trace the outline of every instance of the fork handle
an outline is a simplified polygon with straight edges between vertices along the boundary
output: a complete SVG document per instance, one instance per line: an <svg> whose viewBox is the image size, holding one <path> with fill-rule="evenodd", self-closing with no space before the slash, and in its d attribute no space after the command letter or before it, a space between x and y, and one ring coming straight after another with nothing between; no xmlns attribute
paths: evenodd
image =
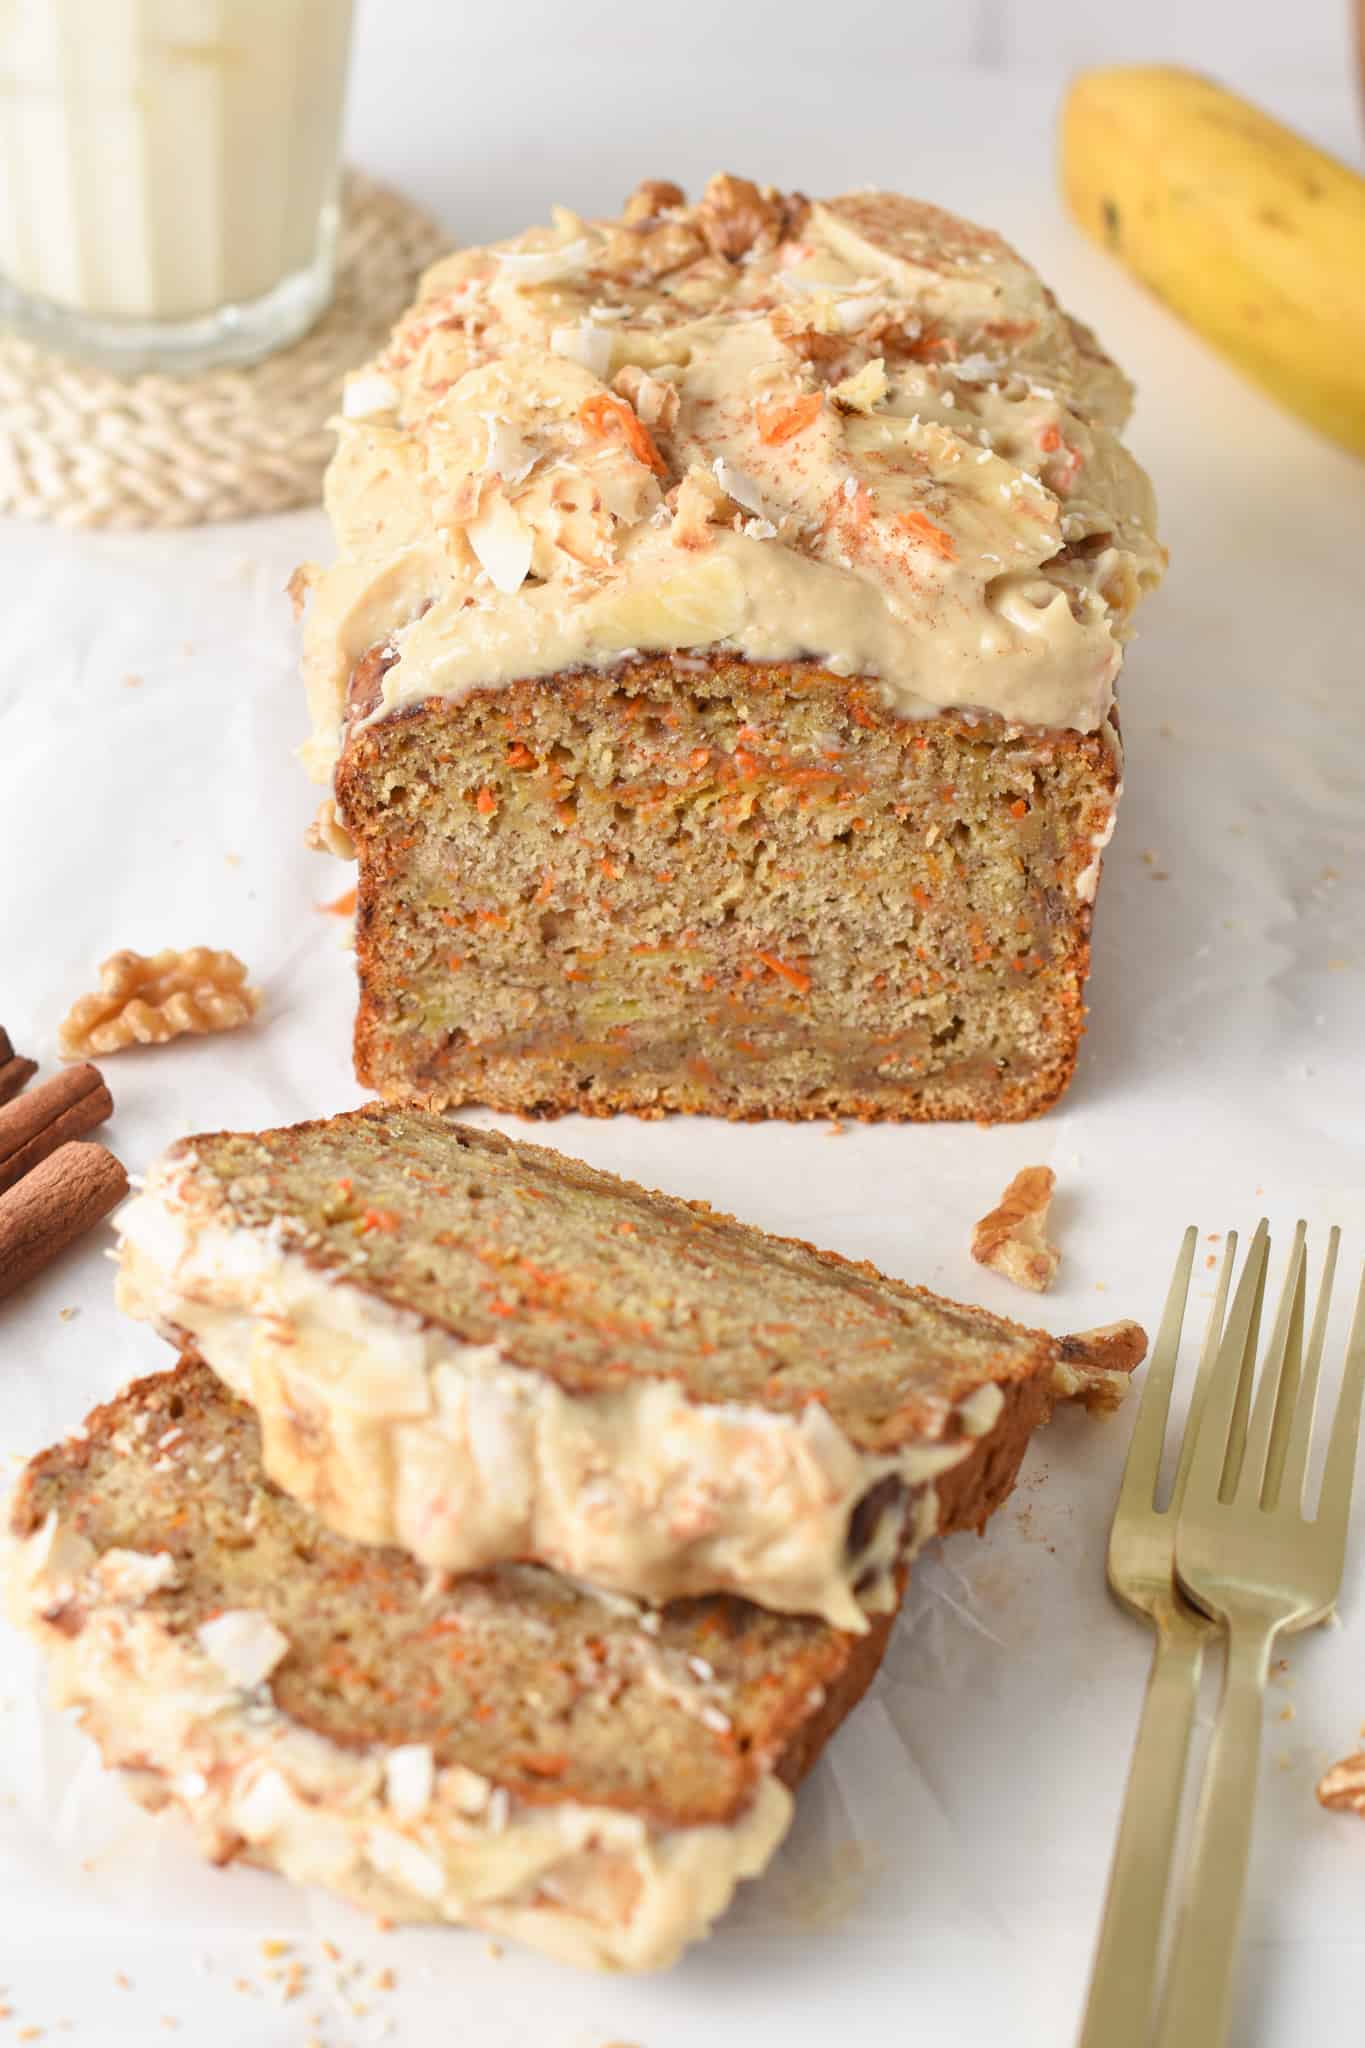
<svg viewBox="0 0 1365 2048"><path fill-rule="evenodd" d="M1159 1948L1207 1630L1204 1624L1178 1610L1157 1619L1157 1640L1128 1779L1086 2009L1078 2048L1145 2048L1150 2038Z"/></svg>
<svg viewBox="0 0 1365 2048"><path fill-rule="evenodd" d="M1156 2048L1224 2048L1231 2019L1237 1941L1253 1827L1266 1681L1277 1624L1258 1621L1230 1631L1220 1706L1205 1768L1185 1895L1175 1934Z"/></svg>

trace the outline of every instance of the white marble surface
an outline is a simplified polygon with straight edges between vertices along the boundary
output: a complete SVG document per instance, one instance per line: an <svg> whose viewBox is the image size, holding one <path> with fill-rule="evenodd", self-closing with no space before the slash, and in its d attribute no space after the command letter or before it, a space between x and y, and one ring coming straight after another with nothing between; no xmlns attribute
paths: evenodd
<svg viewBox="0 0 1365 2048"><path fill-rule="evenodd" d="M1365 1253L1365 819L1362 583L1365 473L1247 390L1066 226L1052 195L1051 119L1065 63L1097 55L1091 9L1058 8L1049 56L1031 36L1023 70L1002 69L1025 10L843 7L837 46L820 13L699 4L685 21L582 21L549 4L502 18L372 0L363 18L352 153L421 193L462 236L508 231L559 197L586 208L616 200L642 172L699 180L719 163L819 189L877 180L919 191L999 224L1122 357L1142 386L1134 441L1157 478L1173 565L1124 678L1130 788L1099 898L1091 1031L1076 1084L1059 1111L1031 1128L853 1130L562 1123L543 1133L558 1145L1011 1313L1035 1307L968 1261L969 1226L1021 1163L1054 1164L1064 1268L1037 1314L1058 1330L1132 1314L1154 1323L1180 1228L1340 1220L1352 1262ZM1148 1646L1103 1592L1103 1539L1129 1425L1065 1417L1031 1452L1022 1489L982 1543L962 1539L919 1574L883 1680L808 1785L795 1838L710 1944L665 1980L587 1980L464 1935L377 1935L342 1909L254 1874L201 1869L176 1826L142 1818L94 1767L80 1738L35 1707L33 1667L11 1632L0 1633L0 1984L14 2020L113 2048L179 2037L201 2048L304 2048L315 2011L326 2044L460 2042L474 2048L739 2048L767 2027L796 2048L837 2039L1053 2048L1070 2038L1081 1999ZM19 1045L52 1060L58 1016L112 947L204 942L237 947L266 986L266 1013L248 1035L111 1060L114 1144L134 1168L181 1131L326 1112L359 1099L346 1062L351 962L320 902L347 886L345 871L301 848L313 797L290 759L303 728L284 578L324 538L318 518L165 536L88 540L7 529L0 552L0 1013ZM1272 1697L1243 1966L1237 2048L1352 2040L1365 1966L1365 1828L1316 1808L1317 1771L1356 1742L1365 1700L1361 1517L1339 1627L1295 1640ZM112 1310L108 1267L87 1244L0 1312L0 1453L27 1454L163 1350ZM1220 6L1233 74L1343 153L1357 150L1354 107L1319 8L1279 13ZM265 1937L296 1940L314 1989L284 2008L231 1982L262 1980ZM333 1997L320 1937L398 1977L397 1989ZM1218 62L1193 9L1150 10L1157 53ZM1141 52L1131 27L1108 47Z"/></svg>

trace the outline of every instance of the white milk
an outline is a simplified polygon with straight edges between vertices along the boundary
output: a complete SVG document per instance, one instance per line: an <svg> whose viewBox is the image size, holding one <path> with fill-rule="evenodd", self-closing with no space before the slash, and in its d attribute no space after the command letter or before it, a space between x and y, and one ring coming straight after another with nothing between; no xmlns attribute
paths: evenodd
<svg viewBox="0 0 1365 2048"><path fill-rule="evenodd" d="M259 297L318 263L334 193L352 0L0 0L0 277L22 292L99 319L175 323Z"/></svg>

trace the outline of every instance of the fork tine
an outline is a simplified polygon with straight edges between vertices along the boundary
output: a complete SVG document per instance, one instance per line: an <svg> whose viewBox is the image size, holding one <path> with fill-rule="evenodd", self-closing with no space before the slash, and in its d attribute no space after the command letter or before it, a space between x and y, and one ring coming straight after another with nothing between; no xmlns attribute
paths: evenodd
<svg viewBox="0 0 1365 2048"><path fill-rule="evenodd" d="M1126 1459L1117 1512L1129 1507L1144 1511L1154 1505L1197 1236L1194 1225L1187 1227L1174 1269L1158 1333L1147 1366L1142 1393Z"/></svg>
<svg viewBox="0 0 1365 2048"><path fill-rule="evenodd" d="M1240 1467L1240 1434L1245 1432L1244 1386L1248 1384L1254 1363L1269 1246L1268 1223L1262 1218L1249 1247L1207 1387L1206 1406L1188 1470L1188 1488L1211 1499L1226 1498L1225 1480Z"/></svg>
<svg viewBox="0 0 1365 2048"><path fill-rule="evenodd" d="M1326 1459L1316 1521L1340 1552L1334 1565L1338 1577L1344 1560L1362 1403L1365 1392L1365 1274L1363 1270Z"/></svg>
<svg viewBox="0 0 1365 2048"><path fill-rule="evenodd" d="M1195 1380L1185 1422L1177 1471L1169 1507L1169 1512L1178 1513L1184 1494L1223 1332L1227 1299L1238 1246L1238 1233L1231 1229L1226 1235L1225 1248L1214 1301L1210 1310Z"/></svg>
<svg viewBox="0 0 1365 2048"><path fill-rule="evenodd" d="M1301 1371L1306 1279L1306 1222L1297 1223L1270 1340L1263 1356L1239 1483L1250 1485L1266 1508L1275 1504L1270 1491L1271 1465L1282 1466L1287 1432L1292 1418Z"/></svg>
<svg viewBox="0 0 1365 2048"><path fill-rule="evenodd" d="M1301 1377L1298 1398L1278 1490L1278 1498L1286 1502L1288 1512L1297 1516L1302 1512L1307 1466L1311 1445L1319 1379L1341 1234L1338 1226L1332 1226L1319 1285L1311 1334Z"/></svg>
<svg viewBox="0 0 1365 2048"><path fill-rule="evenodd" d="M1271 1246L1267 1220L1262 1218L1247 1260L1255 1274L1246 1338L1236 1381L1234 1402L1228 1422L1226 1447L1218 1493L1219 1500L1225 1503L1234 1499L1242 1470L1263 1312ZM1241 1299L1240 1287L1234 1309Z"/></svg>

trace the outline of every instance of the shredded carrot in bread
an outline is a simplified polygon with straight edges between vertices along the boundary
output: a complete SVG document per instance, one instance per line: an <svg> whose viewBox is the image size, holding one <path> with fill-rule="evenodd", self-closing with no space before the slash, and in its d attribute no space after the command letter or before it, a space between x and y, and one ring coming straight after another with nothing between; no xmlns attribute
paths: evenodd
<svg viewBox="0 0 1365 2048"><path fill-rule="evenodd" d="M524 743L517 741L510 746L508 756L508 765L515 770L525 770L534 768L537 764L536 757Z"/></svg>
<svg viewBox="0 0 1365 2048"><path fill-rule="evenodd" d="M1050 425L1043 430L1039 437L1039 444L1042 451L1050 454L1062 446L1062 436L1055 425Z"/></svg>
<svg viewBox="0 0 1365 2048"><path fill-rule="evenodd" d="M483 816L490 816L497 810L497 797L491 787L485 786L478 791L476 802L476 807Z"/></svg>
<svg viewBox="0 0 1365 2048"><path fill-rule="evenodd" d="M587 399L579 410L578 422L591 432L605 437L615 433L621 436L637 460L661 477L667 476L667 467L651 435L632 407L622 399L606 393L598 393Z"/></svg>
<svg viewBox="0 0 1365 2048"><path fill-rule="evenodd" d="M788 982L801 994L806 994L811 986L811 977L803 971L781 960L777 955L759 949L756 957L773 972Z"/></svg>
<svg viewBox="0 0 1365 2048"><path fill-rule="evenodd" d="M759 405L755 413L760 438L766 445L779 445L803 431L814 421L821 411L824 397L818 393L804 395L788 403L771 402Z"/></svg>

